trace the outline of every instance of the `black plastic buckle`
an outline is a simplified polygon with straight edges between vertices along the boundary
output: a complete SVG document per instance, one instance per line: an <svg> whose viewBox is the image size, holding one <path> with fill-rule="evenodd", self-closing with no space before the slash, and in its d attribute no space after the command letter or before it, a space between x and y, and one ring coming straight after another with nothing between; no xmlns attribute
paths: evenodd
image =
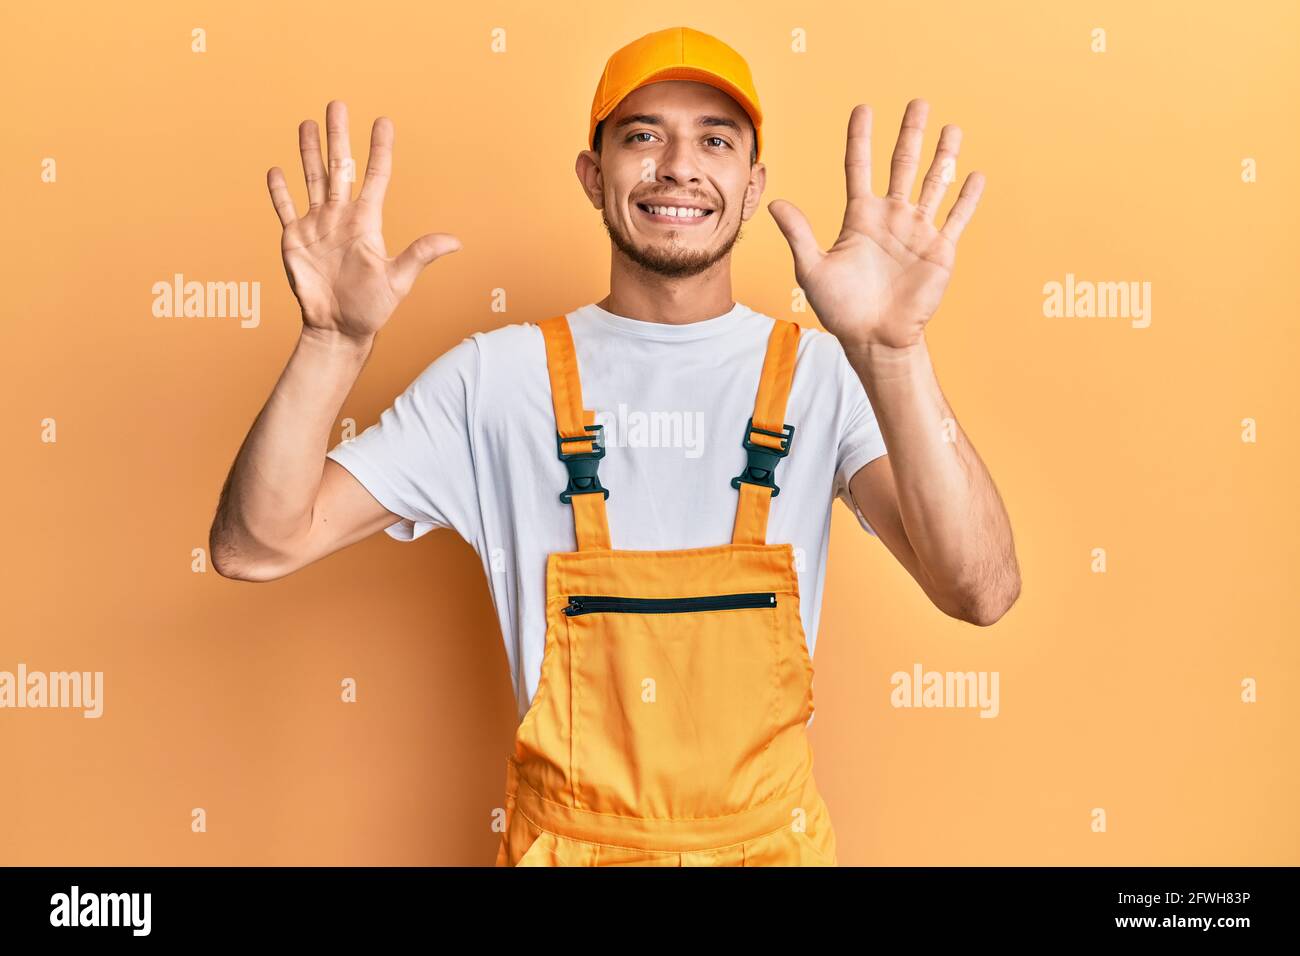
<svg viewBox="0 0 1300 956"><path fill-rule="evenodd" d="M559 495L561 502L570 503L573 495L601 492L607 500L610 492L601 486L597 474L599 460L605 456L605 448L603 442L603 424L584 425L586 431L593 431L597 433L596 437L582 436L566 438L557 433L557 454L568 470L569 478L567 488ZM592 441L592 450L588 452L565 452L563 446L565 442L579 442Z"/></svg>
<svg viewBox="0 0 1300 956"><path fill-rule="evenodd" d="M773 431L754 427L752 415L748 421L742 446L748 453L747 465L740 475L731 479L732 488L739 489L741 481L771 489L773 498L779 493L779 488L774 482L775 468L779 460L787 456L795 426L784 423L782 431ZM755 432L783 439L778 449L754 443L751 439L751 434Z"/></svg>

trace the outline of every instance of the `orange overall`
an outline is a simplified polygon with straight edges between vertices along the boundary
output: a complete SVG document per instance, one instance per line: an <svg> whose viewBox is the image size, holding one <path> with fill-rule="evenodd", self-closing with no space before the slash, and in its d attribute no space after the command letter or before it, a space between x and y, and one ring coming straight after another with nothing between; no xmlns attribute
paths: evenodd
<svg viewBox="0 0 1300 956"><path fill-rule="evenodd" d="M566 316L542 322L557 429L557 452L571 475L560 500L572 505L578 550L548 554L546 573L546 635L541 677L533 702L517 729L513 753L507 760L505 823L496 866L635 865L836 865L836 843L829 813L815 785L806 726L813 713L812 665L805 641L792 545L765 543L776 462L788 453L794 429L783 422L795 362L799 326L776 319L765 357L753 415L746 427L747 467L731 483L739 492L734 534L730 544L677 550L611 549L605 499L595 468L605 449L594 411L584 410L576 357Z"/></svg>

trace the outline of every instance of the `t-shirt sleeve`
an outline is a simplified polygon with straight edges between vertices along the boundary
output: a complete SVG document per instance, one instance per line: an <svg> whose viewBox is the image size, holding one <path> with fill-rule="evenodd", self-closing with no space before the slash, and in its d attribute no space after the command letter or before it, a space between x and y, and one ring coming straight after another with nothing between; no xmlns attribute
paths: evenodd
<svg viewBox="0 0 1300 956"><path fill-rule="evenodd" d="M434 360L380 416L379 421L351 439L343 440L326 454L352 474L387 509L402 519L384 529L391 537L409 542L436 528L453 528L471 545L479 538L481 525L471 439L479 367L479 344L470 336Z"/></svg>
<svg viewBox="0 0 1300 956"><path fill-rule="evenodd" d="M842 390L845 406L848 410L839 439L834 494L852 511L862 527L872 535L876 534L855 502L850 491L849 482L859 469L871 461L887 453L881 430L861 380L840 351Z"/></svg>

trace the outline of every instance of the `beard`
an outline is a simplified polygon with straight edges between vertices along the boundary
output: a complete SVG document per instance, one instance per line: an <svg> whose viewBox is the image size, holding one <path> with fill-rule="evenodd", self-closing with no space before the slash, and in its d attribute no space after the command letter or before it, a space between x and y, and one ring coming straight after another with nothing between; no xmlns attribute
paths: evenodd
<svg viewBox="0 0 1300 956"><path fill-rule="evenodd" d="M649 272L668 278L682 278L694 276L707 270L728 255L735 244L742 236L742 221L738 221L735 229L730 236L714 250L685 247L678 242L675 232L666 233L662 240L647 243L643 246L636 246L627 235L612 226L602 208L602 221L613 245L632 262Z"/></svg>

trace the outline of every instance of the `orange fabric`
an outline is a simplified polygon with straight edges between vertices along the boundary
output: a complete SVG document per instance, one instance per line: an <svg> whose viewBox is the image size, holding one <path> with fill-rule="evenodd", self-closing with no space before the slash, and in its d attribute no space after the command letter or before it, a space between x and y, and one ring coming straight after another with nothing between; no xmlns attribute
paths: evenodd
<svg viewBox="0 0 1300 956"><path fill-rule="evenodd" d="M754 126L757 159L761 160L763 114L749 66L738 52L716 37L688 27L675 27L649 33L626 45L610 56L597 86L591 107L589 129L589 145L593 150L596 126L609 116L623 99L636 89L649 83L667 80L688 80L712 85L731 96L748 114Z"/></svg>
<svg viewBox="0 0 1300 956"><path fill-rule="evenodd" d="M792 544L764 542L770 491L741 482L737 518L758 540L679 550L616 550L607 544L547 555L546 640L540 685L507 760L505 822L496 865L836 865L836 845L830 817L812 776L813 756L805 728L813 712L812 663L807 651ZM779 430L791 379L798 326L778 320L765 358L755 410L755 426ZM570 595L673 599L771 592L771 605L648 613L599 610L566 615ZM560 433L573 432L582 395L565 316L542 322ZM604 495L593 493L572 496L575 521L604 519Z"/></svg>
<svg viewBox="0 0 1300 956"><path fill-rule="evenodd" d="M797 324L779 320L774 322L761 372L753 419L753 427L781 432L796 360L800 329ZM772 492L764 488L742 482L739 489L740 495L732 543L765 543ZM753 443L780 449L782 439L752 431L748 437Z"/></svg>
<svg viewBox="0 0 1300 956"><path fill-rule="evenodd" d="M755 405L753 420L754 427L774 431L781 431L797 357L797 345L801 334L799 325L791 322L776 320L770 334ZM754 442L775 448L780 446L780 440L774 437L753 433L750 437Z"/></svg>
<svg viewBox="0 0 1300 956"><path fill-rule="evenodd" d="M770 491L755 485L743 482L739 486L739 502L733 534L733 543L764 543L766 536L766 531L772 495Z"/></svg>
<svg viewBox="0 0 1300 956"><path fill-rule="evenodd" d="M568 438L592 434L583 426L595 424L595 411L583 409L576 354L566 316L559 316L540 323L545 345L558 435ZM571 502L574 510L578 550L607 549L611 547L604 494L583 494L574 496ZM564 442L565 453L593 451L593 441Z"/></svg>

